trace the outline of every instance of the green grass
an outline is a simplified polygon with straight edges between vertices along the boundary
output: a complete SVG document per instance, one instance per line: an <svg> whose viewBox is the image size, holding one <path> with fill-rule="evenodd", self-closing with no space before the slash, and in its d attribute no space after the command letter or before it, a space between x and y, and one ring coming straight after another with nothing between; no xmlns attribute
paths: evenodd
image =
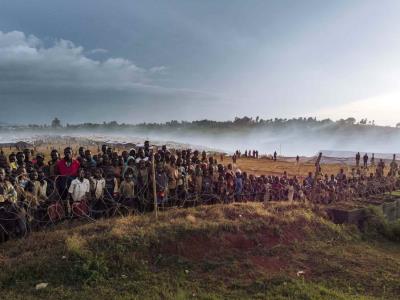
<svg viewBox="0 0 400 300"><path fill-rule="evenodd" d="M366 221L364 224L363 232L363 236L367 238L377 239L382 238L395 242L400 242L400 219L394 222L389 222L384 216L382 210L374 206L368 206L370 207L364 208L366 217Z"/></svg>
<svg viewBox="0 0 400 300"><path fill-rule="evenodd" d="M34 233L26 239L13 241L0 245L0 299L212 299L396 299L400 293L400 245L392 241L380 231L373 234L361 233L355 227L336 225L327 220L322 212L316 212L305 206L280 204L265 208L259 204L223 205L207 206L161 213L157 222L152 215L111 219L88 224L77 221L72 224L62 224L46 231ZM50 283L46 289L36 290L34 286L41 282ZM298 275L298 271L304 271L304 275Z"/></svg>
<svg viewBox="0 0 400 300"><path fill-rule="evenodd" d="M393 196L400 197L400 190L397 190L390 193L388 192L385 194L389 195L389 194Z"/></svg>

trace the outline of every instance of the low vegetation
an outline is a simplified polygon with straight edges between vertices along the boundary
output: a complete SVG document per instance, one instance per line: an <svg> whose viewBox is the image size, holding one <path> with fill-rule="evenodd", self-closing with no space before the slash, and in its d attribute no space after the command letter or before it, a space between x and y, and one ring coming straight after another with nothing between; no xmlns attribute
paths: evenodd
<svg viewBox="0 0 400 300"><path fill-rule="evenodd" d="M88 224L78 220L65 223L41 232L33 233L28 238L8 242L0 246L0 299L230 299L397 299L400 294L400 245L394 236L398 226L385 223L386 229L373 232L367 227L364 233L353 226L335 225L327 219L324 212L302 205L274 204L265 209L262 204L244 204L203 206L182 210L173 210L160 213L157 222L152 214L103 220ZM370 226L383 220L372 210ZM40 289L34 288L41 283L48 283L47 287Z"/></svg>

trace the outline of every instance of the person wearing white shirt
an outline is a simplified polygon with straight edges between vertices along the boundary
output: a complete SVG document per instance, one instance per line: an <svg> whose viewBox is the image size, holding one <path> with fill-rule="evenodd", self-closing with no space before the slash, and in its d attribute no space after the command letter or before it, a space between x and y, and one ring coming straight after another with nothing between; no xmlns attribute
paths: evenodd
<svg viewBox="0 0 400 300"><path fill-rule="evenodd" d="M90 191L90 185L89 180L84 177L85 173L84 169L80 169L78 178L77 178L72 181L68 191L70 195L70 196L74 202L81 201L87 198L87 196Z"/></svg>
<svg viewBox="0 0 400 300"><path fill-rule="evenodd" d="M91 186L92 193L94 194L96 200L98 200L102 198L104 194L105 184L105 180L102 176L101 171L101 169L96 169L95 174L96 175L90 178Z"/></svg>

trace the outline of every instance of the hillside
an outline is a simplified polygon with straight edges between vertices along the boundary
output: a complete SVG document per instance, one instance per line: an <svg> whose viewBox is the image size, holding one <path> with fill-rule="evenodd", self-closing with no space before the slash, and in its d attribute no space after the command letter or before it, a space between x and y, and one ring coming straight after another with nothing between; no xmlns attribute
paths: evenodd
<svg viewBox="0 0 400 300"><path fill-rule="evenodd" d="M302 205L271 204L267 209L260 204L249 203L245 204L203 206L182 210L174 210L160 213L158 223L152 214L103 220L92 223L77 221L61 224L42 232L33 233L25 239L12 241L0 245L0 299L7 299L230 299L244 299L248 298L273 299L396 299L400 293L400 244L386 240L378 234L361 234L356 227L336 225L327 220L323 213ZM48 287L38 290L34 289L38 283L48 283Z"/></svg>

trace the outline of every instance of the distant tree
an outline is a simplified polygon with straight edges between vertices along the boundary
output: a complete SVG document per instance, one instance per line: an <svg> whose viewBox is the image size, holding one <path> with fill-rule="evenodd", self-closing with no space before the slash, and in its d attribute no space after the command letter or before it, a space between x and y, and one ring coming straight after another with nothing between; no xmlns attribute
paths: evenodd
<svg viewBox="0 0 400 300"><path fill-rule="evenodd" d="M326 119L324 119L320 121L322 124L330 124L334 122L330 119L328 118Z"/></svg>
<svg viewBox="0 0 400 300"><path fill-rule="evenodd" d="M364 125L366 125L368 121L366 117L365 119L361 119L359 123L359 124Z"/></svg>
<svg viewBox="0 0 400 300"><path fill-rule="evenodd" d="M115 121L112 121L108 123L107 126L108 127L117 127L118 125L119 124Z"/></svg>
<svg viewBox="0 0 400 300"><path fill-rule="evenodd" d="M252 118L250 118L246 116L242 117L244 118L236 117L235 118L234 123L237 124L244 125L252 123Z"/></svg>
<svg viewBox="0 0 400 300"><path fill-rule="evenodd" d="M346 124L353 125L356 123L356 119L352 117L350 117L346 119L345 122Z"/></svg>
<svg viewBox="0 0 400 300"><path fill-rule="evenodd" d="M396 128L400 128L400 122L396 124Z"/></svg>
<svg viewBox="0 0 400 300"><path fill-rule="evenodd" d="M55 117L52 122L51 125L52 128L58 128L62 127L61 125L61 121L56 117Z"/></svg>

